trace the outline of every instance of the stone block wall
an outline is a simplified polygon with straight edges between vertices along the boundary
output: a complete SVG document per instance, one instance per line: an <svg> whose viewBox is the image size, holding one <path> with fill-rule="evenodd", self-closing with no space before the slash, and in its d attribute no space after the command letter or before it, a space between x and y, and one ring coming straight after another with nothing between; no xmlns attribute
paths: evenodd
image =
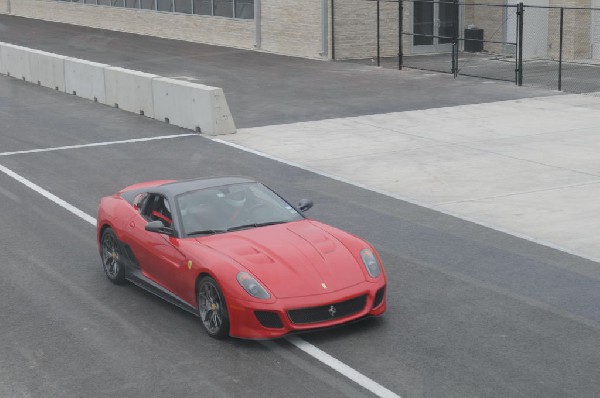
<svg viewBox="0 0 600 398"><path fill-rule="evenodd" d="M334 17L335 31L334 35L335 45L335 59L368 58L377 57L377 5L376 1L354 0L335 0L334 5ZM381 1L380 6L380 46L381 56L397 56L398 52L398 3Z"/></svg>
<svg viewBox="0 0 600 398"><path fill-rule="evenodd" d="M322 28L321 13L322 9L321 0L261 0L261 50L280 54L314 58L319 58L327 55L322 53Z"/></svg>
<svg viewBox="0 0 600 398"><path fill-rule="evenodd" d="M516 7L508 8L494 6L501 3L499 0L483 0L476 3L485 5L464 5L462 8L463 21L462 28L463 30L470 25L474 25L478 28L484 30L484 40L496 42L503 42L507 40L506 25L506 19L512 17L516 20ZM501 54L511 51L514 56L514 47L508 47L503 44L487 42L484 45L484 51ZM465 34L461 31L461 37Z"/></svg>
<svg viewBox="0 0 600 398"><path fill-rule="evenodd" d="M260 43L257 43L256 21L123 8L44 0L0 0L0 12L26 17L140 34L246 49L256 49L279 54L319 59L331 57L334 44L336 59L375 58L377 53L377 1L355 0L334 0L331 10L331 0L255 0L261 4ZM472 24L484 30L484 40L501 42L516 40L516 7L496 7L504 2L500 0L478 0L479 5L461 5L460 31ZM559 10L526 8L525 23L527 48L536 50L525 58L557 58L559 45ZM563 59L589 59L593 57L592 28L593 13L598 11L565 9ZM398 53L399 2L380 1L380 48L382 57L395 57ZM552 6L590 7L593 0L525 0L526 4L548 4ZM403 32L412 33L412 1L404 1L402 13ZM484 43L484 50L492 53L514 55L514 46L498 43ZM323 6L326 6L328 50L323 52ZM403 54L410 55L412 37L407 34L402 36ZM334 12L334 22L330 17ZM332 24L335 32L332 37Z"/></svg>
<svg viewBox="0 0 600 398"><path fill-rule="evenodd" d="M56 1L36 0L11 0L10 5L12 15L112 30L211 44L246 49L254 49L255 39L255 24L253 20L243 20L195 15L179 14L175 13L101 6ZM6 12L7 0L0 0L0 12Z"/></svg>

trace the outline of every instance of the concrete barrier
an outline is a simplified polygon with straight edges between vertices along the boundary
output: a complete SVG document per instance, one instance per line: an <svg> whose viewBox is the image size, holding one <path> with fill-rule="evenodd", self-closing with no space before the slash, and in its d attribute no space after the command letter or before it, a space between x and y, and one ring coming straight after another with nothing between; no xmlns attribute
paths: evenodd
<svg viewBox="0 0 600 398"><path fill-rule="evenodd" d="M235 133L236 129L233 119L222 89L141 72L59 55L0 42L0 73L4 74L105 104L118 107L124 110L140 114L178 126L211 135Z"/></svg>
<svg viewBox="0 0 600 398"><path fill-rule="evenodd" d="M144 115L154 119L154 107L152 85L152 80L161 76L117 67L108 67L104 69L104 74L106 93L106 104L119 107L124 110Z"/></svg>
<svg viewBox="0 0 600 398"><path fill-rule="evenodd" d="M209 135L228 134L236 132L235 125L228 106L222 89L169 78L157 78L152 81L153 86L154 108L155 118L182 127L202 132Z"/></svg>
<svg viewBox="0 0 600 398"><path fill-rule="evenodd" d="M109 65L68 57L64 60L65 80L65 92L102 103L106 103L104 72L104 68L109 67Z"/></svg>
<svg viewBox="0 0 600 398"><path fill-rule="evenodd" d="M13 77L31 82L31 77L29 65L29 49L24 47L3 43L2 46L3 71L2 73L9 75Z"/></svg>
<svg viewBox="0 0 600 398"><path fill-rule="evenodd" d="M7 60L7 51L5 48L6 46L10 46L10 44L0 42L0 74L2 74L7 75L8 71L7 66L8 61Z"/></svg>
<svg viewBox="0 0 600 398"><path fill-rule="evenodd" d="M68 57L36 50L29 50L29 63L31 82L39 84L46 87L65 92L65 59Z"/></svg>

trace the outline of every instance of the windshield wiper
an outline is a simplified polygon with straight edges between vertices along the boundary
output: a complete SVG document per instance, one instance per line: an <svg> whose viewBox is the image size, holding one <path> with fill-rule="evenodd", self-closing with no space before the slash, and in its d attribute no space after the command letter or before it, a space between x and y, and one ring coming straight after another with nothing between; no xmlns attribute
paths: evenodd
<svg viewBox="0 0 600 398"><path fill-rule="evenodd" d="M261 227L270 225L274 225L279 224L286 223L289 221L273 221L269 222L259 223L246 224L229 228L227 231L228 232L246 229L253 228Z"/></svg>
<svg viewBox="0 0 600 398"><path fill-rule="evenodd" d="M204 235L217 234L227 232L226 230L212 230L208 229L210 230L205 230L195 231L187 233L187 235Z"/></svg>

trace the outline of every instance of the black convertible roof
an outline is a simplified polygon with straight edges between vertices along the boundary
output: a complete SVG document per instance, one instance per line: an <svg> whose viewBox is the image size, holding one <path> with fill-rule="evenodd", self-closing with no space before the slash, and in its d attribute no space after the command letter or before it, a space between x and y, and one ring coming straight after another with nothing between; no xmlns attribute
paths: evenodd
<svg viewBox="0 0 600 398"><path fill-rule="evenodd" d="M226 177L212 177L175 181L152 187L146 187L123 192L120 196L131 204L133 204L134 199L138 194L146 192L151 193L161 194L170 199L172 199L176 196L183 193L203 189L227 185L242 183L253 183L257 181L242 177L228 176Z"/></svg>
<svg viewBox="0 0 600 398"><path fill-rule="evenodd" d="M149 191L165 194L167 196L175 196L187 192L196 190L241 183L251 183L256 181L241 177L231 176L226 177L212 177L177 181L164 184L150 189Z"/></svg>

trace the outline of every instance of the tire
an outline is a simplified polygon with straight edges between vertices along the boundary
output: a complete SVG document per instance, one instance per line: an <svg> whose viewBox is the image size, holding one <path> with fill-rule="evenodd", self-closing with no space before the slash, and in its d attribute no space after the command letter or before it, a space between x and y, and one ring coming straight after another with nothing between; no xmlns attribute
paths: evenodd
<svg viewBox="0 0 600 398"><path fill-rule="evenodd" d="M209 276L204 276L198 283L198 312L205 330L209 336L218 339L222 339L229 336L229 318L225 299L220 288L215 280Z"/></svg>
<svg viewBox="0 0 600 398"><path fill-rule="evenodd" d="M121 259L120 245L116 235L111 228L107 228L103 233L101 239L101 255L103 268L108 279L114 284L121 285L125 283L125 268Z"/></svg>

